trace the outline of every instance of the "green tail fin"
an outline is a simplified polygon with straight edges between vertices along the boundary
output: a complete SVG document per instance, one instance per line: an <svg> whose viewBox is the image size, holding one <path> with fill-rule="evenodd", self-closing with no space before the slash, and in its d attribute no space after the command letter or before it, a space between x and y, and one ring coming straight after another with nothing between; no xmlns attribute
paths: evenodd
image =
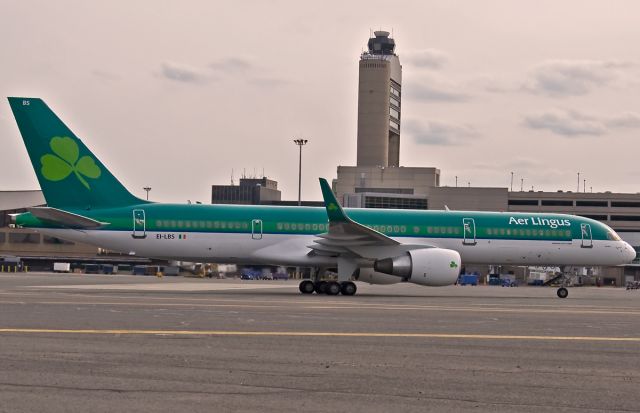
<svg viewBox="0 0 640 413"><path fill-rule="evenodd" d="M139 204L147 202L132 195L109 171L83 143L55 114L40 98L29 98L9 97L8 99L45 198L49 207L60 208L76 208L83 209L106 208Z"/></svg>

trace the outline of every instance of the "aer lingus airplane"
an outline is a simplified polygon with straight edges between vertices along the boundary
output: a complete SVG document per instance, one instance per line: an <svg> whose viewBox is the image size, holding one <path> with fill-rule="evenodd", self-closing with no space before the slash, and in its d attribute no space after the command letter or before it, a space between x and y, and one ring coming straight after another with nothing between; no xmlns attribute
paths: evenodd
<svg viewBox="0 0 640 413"><path fill-rule="evenodd" d="M9 101L47 203L47 207L35 207L13 217L16 225L37 230L48 235L145 257L191 261L295 266L338 269L338 282L303 280L300 285L300 292L353 295L356 291L355 279L376 284L386 284L404 281L426 286L441 286L456 283L462 263L576 266L618 265L630 262L636 255L635 250L607 226L597 221L573 215L496 212L436 211L364 209L342 209L324 178L320 180L325 208L302 207L170 204L149 202L133 196L41 99L11 97ZM567 297L567 290L563 287L558 290L558 297Z"/></svg>

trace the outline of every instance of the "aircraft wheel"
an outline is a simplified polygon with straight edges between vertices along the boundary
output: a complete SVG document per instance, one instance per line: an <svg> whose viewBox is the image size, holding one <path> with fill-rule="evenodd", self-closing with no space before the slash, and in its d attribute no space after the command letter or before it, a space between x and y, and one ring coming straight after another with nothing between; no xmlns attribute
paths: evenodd
<svg viewBox="0 0 640 413"><path fill-rule="evenodd" d="M315 288L313 282L309 280L303 280L299 285L299 289L301 293L306 294L311 294L314 292Z"/></svg>
<svg viewBox="0 0 640 413"><path fill-rule="evenodd" d="M568 295L568 291L566 288L562 287L557 290L557 296L560 298L566 298Z"/></svg>
<svg viewBox="0 0 640 413"><path fill-rule="evenodd" d="M325 281L319 281L314 284L314 289L317 294L325 294L327 289L327 284L329 284Z"/></svg>
<svg viewBox="0 0 640 413"><path fill-rule="evenodd" d="M342 295L349 296L351 296L355 294L357 290L356 284L350 281L345 282L341 283L341 291Z"/></svg>
<svg viewBox="0 0 640 413"><path fill-rule="evenodd" d="M334 281L331 281L327 283L326 287L326 291L325 291L327 295L338 295L341 290L341 285Z"/></svg>

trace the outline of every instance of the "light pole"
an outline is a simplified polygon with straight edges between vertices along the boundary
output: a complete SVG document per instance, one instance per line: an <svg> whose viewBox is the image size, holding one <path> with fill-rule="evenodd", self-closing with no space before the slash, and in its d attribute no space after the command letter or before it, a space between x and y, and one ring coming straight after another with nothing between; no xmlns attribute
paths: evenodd
<svg viewBox="0 0 640 413"><path fill-rule="evenodd" d="M580 172L578 172L577 175L577 179L578 183L577 188L577 192L581 192L579 190L580 176Z"/></svg>
<svg viewBox="0 0 640 413"><path fill-rule="evenodd" d="M510 192L513 192L513 184L514 172L511 172L511 177L510 188Z"/></svg>
<svg viewBox="0 0 640 413"><path fill-rule="evenodd" d="M306 139L293 139L294 143L299 146L299 170L298 201L298 206L301 206L301 164L302 160L301 156L302 152L302 146L306 145L309 141Z"/></svg>
<svg viewBox="0 0 640 413"><path fill-rule="evenodd" d="M149 193L152 188L148 186L143 188L146 192L146 200L149 200Z"/></svg>

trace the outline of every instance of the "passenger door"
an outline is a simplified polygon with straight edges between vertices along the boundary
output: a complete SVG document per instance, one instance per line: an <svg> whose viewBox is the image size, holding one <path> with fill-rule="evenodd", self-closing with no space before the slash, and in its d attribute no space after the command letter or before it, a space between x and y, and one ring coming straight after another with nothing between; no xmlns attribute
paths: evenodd
<svg viewBox="0 0 640 413"><path fill-rule="evenodd" d="M258 240L262 239L263 233L263 225L262 220L258 219L253 219L251 224L252 230L252 239L257 240Z"/></svg>
<svg viewBox="0 0 640 413"><path fill-rule="evenodd" d="M133 212L133 228L132 237L136 239L141 239L146 238L146 224L145 211L141 209L134 209Z"/></svg>
<svg viewBox="0 0 640 413"><path fill-rule="evenodd" d="M581 236L582 240L581 247L584 248L592 248L593 244L592 233L590 224L583 223L582 225L581 223Z"/></svg>
<svg viewBox="0 0 640 413"><path fill-rule="evenodd" d="M476 236L476 229L475 222L473 218L463 218L463 245L477 245Z"/></svg>

